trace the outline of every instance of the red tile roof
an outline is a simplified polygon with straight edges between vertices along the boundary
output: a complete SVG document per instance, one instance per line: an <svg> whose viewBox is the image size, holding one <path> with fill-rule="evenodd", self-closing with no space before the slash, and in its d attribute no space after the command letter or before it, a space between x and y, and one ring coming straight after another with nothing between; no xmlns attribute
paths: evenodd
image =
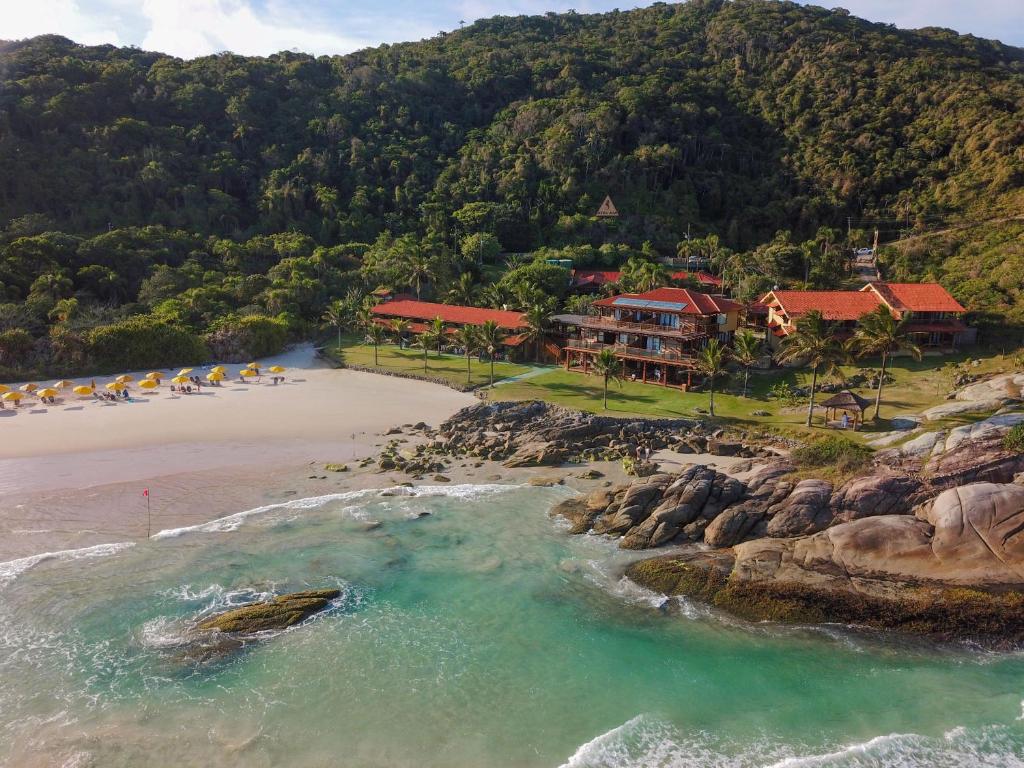
<svg viewBox="0 0 1024 768"><path fill-rule="evenodd" d="M637 294L623 294L597 301L594 305L603 306L614 306L615 299L626 298L648 301L675 302L683 304L684 308L680 310L680 314L706 315L725 313L742 309L742 304L723 297L714 297L700 292L677 288L658 288L653 290Z"/></svg>
<svg viewBox="0 0 1024 768"><path fill-rule="evenodd" d="M609 282L617 282L621 277L621 271L591 270L573 270L573 285L579 287L589 285L602 285Z"/></svg>
<svg viewBox="0 0 1024 768"><path fill-rule="evenodd" d="M489 320L494 321L499 327L509 330L515 330L527 327L523 315L519 312L460 306L410 300L399 300L376 305L371 312L378 317L389 317L428 321L438 317L447 323L480 325Z"/></svg>
<svg viewBox="0 0 1024 768"><path fill-rule="evenodd" d="M890 308L900 311L923 312L966 312L967 310L958 302L938 283L899 283L875 282L868 284L862 291L875 291Z"/></svg>
<svg viewBox="0 0 1024 768"><path fill-rule="evenodd" d="M671 274L671 279L676 280L684 280L691 277L699 283L705 285L721 287L723 283L722 279L704 271L699 271L691 273L686 271L678 271Z"/></svg>
<svg viewBox="0 0 1024 768"><path fill-rule="evenodd" d="M605 270L577 269L573 271L573 286L578 287L590 285L600 285L617 282L621 279L622 271ZM703 271L699 271L691 273L686 271L677 271L670 274L670 280L684 280L691 277L702 285L720 287L723 283L722 279Z"/></svg>
<svg viewBox="0 0 1024 768"><path fill-rule="evenodd" d="M856 320L864 314L873 310L880 304L879 299L874 293L858 291L813 291L777 290L771 292L760 300L764 303L771 304L773 296L783 312L792 320L814 310L820 311L825 320L838 321L847 321Z"/></svg>

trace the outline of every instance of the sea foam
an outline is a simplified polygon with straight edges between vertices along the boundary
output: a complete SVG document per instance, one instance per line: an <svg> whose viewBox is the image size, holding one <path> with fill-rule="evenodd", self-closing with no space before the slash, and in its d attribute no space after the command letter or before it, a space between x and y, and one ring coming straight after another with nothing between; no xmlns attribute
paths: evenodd
<svg viewBox="0 0 1024 768"><path fill-rule="evenodd" d="M888 734L823 751L801 754L798 748L765 738L742 746L729 746L705 731L685 736L668 724L646 714L641 714L583 744L560 768L883 768L1024 768L1024 760L1018 755L1009 731L1005 726L990 726L978 729L953 728L941 737L929 737L917 734Z"/></svg>
<svg viewBox="0 0 1024 768"><path fill-rule="evenodd" d="M122 542L118 543L101 544L83 548L42 553L26 557L0 563L0 588L4 587L26 571L42 562L51 560L68 561L101 557L112 555L134 546L134 542Z"/></svg>
<svg viewBox="0 0 1024 768"><path fill-rule="evenodd" d="M410 488L404 486L343 492L291 500L249 509L199 524L162 530L152 535L153 540L170 539L193 533L223 533L237 531L248 519L279 511L289 512L316 509L333 502L362 501L373 498L420 498L443 497L464 500L470 500L522 488L517 485L491 484L477 485L464 484L451 486L419 486Z"/></svg>

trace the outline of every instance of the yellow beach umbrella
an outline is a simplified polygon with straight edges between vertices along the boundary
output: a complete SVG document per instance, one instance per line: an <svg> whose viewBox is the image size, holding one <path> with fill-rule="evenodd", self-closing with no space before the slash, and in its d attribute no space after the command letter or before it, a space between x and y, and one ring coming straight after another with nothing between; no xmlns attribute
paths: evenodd
<svg viewBox="0 0 1024 768"><path fill-rule="evenodd" d="M155 389L159 386L159 382L155 380L150 379L146 379L141 381L138 386L143 389L150 390Z"/></svg>
<svg viewBox="0 0 1024 768"><path fill-rule="evenodd" d="M239 373L240 376L245 377L251 377L259 375L254 370L248 368L242 369Z"/></svg>
<svg viewBox="0 0 1024 768"><path fill-rule="evenodd" d="M18 388L23 392L27 392L30 393L38 389L38 385L34 383L27 383Z"/></svg>
<svg viewBox="0 0 1024 768"><path fill-rule="evenodd" d="M76 394L81 395L87 396L93 394L93 389L88 386L81 385L79 386L75 386L72 391Z"/></svg>
<svg viewBox="0 0 1024 768"><path fill-rule="evenodd" d="M171 379L172 383L179 384L186 384L191 382L185 375L179 375Z"/></svg>
<svg viewBox="0 0 1024 768"><path fill-rule="evenodd" d="M12 401L17 402L25 396L21 392L15 391L10 391L3 394L0 398L6 401Z"/></svg>
<svg viewBox="0 0 1024 768"><path fill-rule="evenodd" d="M217 365L211 369L211 373L227 374L227 370L225 366L221 365Z"/></svg>
<svg viewBox="0 0 1024 768"><path fill-rule="evenodd" d="M9 386L0 384L0 394L10 391L10 387Z"/></svg>
<svg viewBox="0 0 1024 768"><path fill-rule="evenodd" d="M37 396L42 398L55 397L59 394L58 390L54 388L44 388L34 392Z"/></svg>
<svg viewBox="0 0 1024 768"><path fill-rule="evenodd" d="M273 365L268 370L272 373L278 374L286 371L285 367L278 365Z"/></svg>
<svg viewBox="0 0 1024 768"><path fill-rule="evenodd" d="M211 373L207 374L206 379L212 382L218 382L224 380L225 376L224 372L212 371Z"/></svg>
<svg viewBox="0 0 1024 768"><path fill-rule="evenodd" d="M180 376L185 376L190 373L195 369L192 368L183 368L178 372L177 376L182 377Z"/></svg>
<svg viewBox="0 0 1024 768"><path fill-rule="evenodd" d="M112 391L119 390L127 387L126 383L119 382L115 380L115 381L107 383L105 386L105 388Z"/></svg>
<svg viewBox="0 0 1024 768"><path fill-rule="evenodd" d="M114 381L122 384L134 381L134 378L131 376L126 374L119 376Z"/></svg>
<svg viewBox="0 0 1024 768"><path fill-rule="evenodd" d="M75 382L68 380L61 380L54 383L52 386L58 389L63 389L70 388L75 386Z"/></svg>
<svg viewBox="0 0 1024 768"><path fill-rule="evenodd" d="M163 373L156 371L151 371L145 375L145 379L158 381L163 378Z"/></svg>
<svg viewBox="0 0 1024 768"><path fill-rule="evenodd" d="M249 369L256 369L260 367L259 363L257 362L249 362L246 367Z"/></svg>

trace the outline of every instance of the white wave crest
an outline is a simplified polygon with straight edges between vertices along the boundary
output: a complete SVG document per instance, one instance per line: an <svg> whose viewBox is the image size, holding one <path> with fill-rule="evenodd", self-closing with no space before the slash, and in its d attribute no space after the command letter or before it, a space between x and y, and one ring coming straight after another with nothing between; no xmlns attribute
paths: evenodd
<svg viewBox="0 0 1024 768"><path fill-rule="evenodd" d="M1019 756L1017 742L1005 726L990 726L978 729L954 728L938 738L912 734L888 734L821 752L802 755L796 746L766 739L740 746L728 744L706 731L684 736L671 726L648 715L641 714L583 744L560 768L963 768L1024 768L1024 760Z"/></svg>
<svg viewBox="0 0 1024 768"><path fill-rule="evenodd" d="M169 539L192 533L219 533L236 531L250 518L277 511L298 511L316 509L332 502L345 501L361 501L377 497L396 497L419 498L444 497L464 500L478 498L521 488L516 485L488 484L482 485L464 484L451 486L421 486L411 487L399 486L388 488L351 491L291 500L249 509L199 524L162 530L152 535L153 540Z"/></svg>
<svg viewBox="0 0 1024 768"><path fill-rule="evenodd" d="M114 554L134 546L134 542L122 542L118 543L103 544L82 548L43 553L0 563L0 588L4 587L26 571L42 562L54 560L67 561L102 557Z"/></svg>

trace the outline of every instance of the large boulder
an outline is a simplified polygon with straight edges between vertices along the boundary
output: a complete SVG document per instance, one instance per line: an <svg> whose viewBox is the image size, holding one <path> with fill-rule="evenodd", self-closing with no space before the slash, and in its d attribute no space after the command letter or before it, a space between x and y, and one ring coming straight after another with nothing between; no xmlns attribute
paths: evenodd
<svg viewBox="0 0 1024 768"><path fill-rule="evenodd" d="M933 487L941 489L960 486L979 481L999 483L1009 483L1017 473L1024 471L1024 454L1006 450L1003 446L1004 430L986 430L979 438L959 441L952 449L932 456L925 465L924 471Z"/></svg>
<svg viewBox="0 0 1024 768"><path fill-rule="evenodd" d="M208 618L198 623L195 628L205 631L216 631L233 634L251 634L269 630L280 630L290 627L327 608L332 600L340 596L340 590L334 589L304 591L279 596L268 601L253 603L230 610Z"/></svg>
<svg viewBox="0 0 1024 768"><path fill-rule="evenodd" d="M833 516L829 506L833 486L826 481L815 479L806 479L800 481L786 498L768 509L769 520L766 534L771 537L782 538L804 535L823 530L831 524Z"/></svg>
<svg viewBox="0 0 1024 768"><path fill-rule="evenodd" d="M866 517L894 514L909 514L916 503L921 500L923 489L922 482L912 476L894 475L875 475L854 479L841 486L832 497L830 502L833 518L832 525Z"/></svg>
<svg viewBox="0 0 1024 768"><path fill-rule="evenodd" d="M634 482L627 489L622 497L608 507L605 512L595 523L593 529L596 534L624 534L647 518L660 500L665 489L673 479L671 475L657 474Z"/></svg>
<svg viewBox="0 0 1024 768"><path fill-rule="evenodd" d="M567 454L565 450L549 441L529 442L516 450L514 454L504 461L504 465L509 468L547 466L559 466L566 460Z"/></svg>

